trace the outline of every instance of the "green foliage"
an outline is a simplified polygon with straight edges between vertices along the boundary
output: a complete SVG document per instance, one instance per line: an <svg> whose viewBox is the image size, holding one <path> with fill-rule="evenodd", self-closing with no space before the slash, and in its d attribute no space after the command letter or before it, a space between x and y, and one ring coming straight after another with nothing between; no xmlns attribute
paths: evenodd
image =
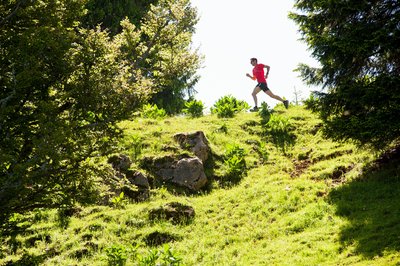
<svg viewBox="0 0 400 266"><path fill-rule="evenodd" d="M334 142L314 130L322 122L314 114L300 106L293 106L284 113L279 105L275 113L290 121L290 132L296 135L296 142L284 156L262 132L263 128L257 113L240 113L233 119L220 119L213 115L192 119L183 116L173 117L153 123L139 119L123 121L124 135L141 135L149 145L144 146L143 154L152 156L164 150L163 144L173 147L173 135L178 132L190 132L201 128L209 140L212 150L212 159L205 166L210 183L208 189L195 195L179 195L166 187L150 190L151 197L145 202L127 204L124 210L103 205L83 206L76 210L62 229L58 221L60 214L73 214L68 208L59 213L53 209L41 208L42 213L34 212L13 215L8 222L0 224L0 265L107 265L109 259L106 251L116 244L115 252L109 260L122 261L126 255L125 265L141 265L141 260L153 263L147 265L168 265L173 263L171 258L179 259L182 265L263 265L267 262L272 265L395 265L400 263L399 247L400 217L398 209L400 198L399 147L379 157L350 143ZM157 206L165 206L166 202L188 202L195 210L195 222L177 225L167 220L150 220L149 213ZM230 182L230 186L224 186L218 176L227 177L224 162L230 142L245 150L246 171L239 182ZM161 246L149 246L150 242L157 244L166 243L173 248L169 263L164 263L161 253L168 254ZM269 161L260 165L260 149L269 153ZM229 129L224 135L214 131L222 125ZM153 133L162 126L162 140ZM165 232L154 237L152 242L148 241L153 232ZM317 180L322 173L324 180ZM131 147L127 141L121 144ZM339 169L341 176L335 174ZM170 149L168 155L174 152Z"/></svg>
<svg viewBox="0 0 400 266"><path fill-rule="evenodd" d="M99 25L110 32L111 36L120 33L122 29L120 23L124 19L128 17L131 23L135 25L139 25L141 20L150 8L150 4L154 4L158 1L154 0L137 0L133 1L117 0L87 0L86 7L88 10L82 22L83 27L91 28L95 28Z"/></svg>
<svg viewBox="0 0 400 266"><path fill-rule="evenodd" d="M157 105L147 104L142 107L141 117L142 116L143 118L156 119L162 119L166 117L166 112L164 109L160 108L159 109Z"/></svg>
<svg viewBox="0 0 400 266"><path fill-rule="evenodd" d="M227 172L229 177L237 179L241 177L245 171L246 167L246 163L245 158L246 155L245 150L238 145L236 144L229 144L228 146L227 144L227 149L225 155L224 163L227 167Z"/></svg>
<svg viewBox="0 0 400 266"><path fill-rule="evenodd" d="M138 260L140 265L146 266L163 265L168 265L172 266L177 265L177 266L182 264L181 263L182 259L171 249L169 245L165 244L162 249L152 249L148 250L148 252L147 256L144 256L138 255Z"/></svg>
<svg viewBox="0 0 400 266"><path fill-rule="evenodd" d="M234 96L230 95L226 96L224 96L218 99L217 101L211 109L211 113L213 114L217 114L218 117L227 118L231 118L233 117L239 112L249 109L251 107L245 101L237 100Z"/></svg>
<svg viewBox="0 0 400 266"><path fill-rule="evenodd" d="M133 161L136 161L142 153L143 149L143 140L141 136L139 135L133 135L128 139L130 139L129 144L132 151L132 155L131 157Z"/></svg>
<svg viewBox="0 0 400 266"><path fill-rule="evenodd" d="M156 5L151 5L149 10L142 20L141 25L137 27L127 20L122 21L122 25L123 31L117 36L124 45L125 58L130 61L134 70L140 69L140 74L134 76L146 77L147 84L151 85L153 94L150 100L150 102L164 109L169 114L181 113L181 110L184 108L185 98L192 99L195 92L193 88L199 78L196 73L201 64L202 59L197 50L193 50L191 46L191 39L194 32L198 19L196 9L192 7L189 0L159 0Z"/></svg>
<svg viewBox="0 0 400 266"><path fill-rule="evenodd" d="M131 251L132 253L131 248L121 245L114 244L106 249L106 253L108 261L108 265L113 266L121 266L126 265L126 262L128 258L128 255Z"/></svg>
<svg viewBox="0 0 400 266"><path fill-rule="evenodd" d="M400 2L383 0L373 1L364 1L352 0L350 1L296 1L295 7L299 10L299 14L293 13L289 16L298 24L303 35L303 39L308 45L313 55L321 64L321 68L313 68L306 65L300 65L298 69L304 79L310 84L323 86L323 91L313 93L316 99L310 107L319 114L324 123L324 131L326 135L336 140L344 140L351 139L362 145L372 145L375 149L385 148L400 137L400 89L398 85L400 81L400 51L399 47L400 39L398 23L400 15Z"/></svg>
<svg viewBox="0 0 400 266"><path fill-rule="evenodd" d="M263 163L266 163L268 161L269 157L268 147L266 143L265 142L261 142L258 148L257 147L257 151L260 157L260 161Z"/></svg>
<svg viewBox="0 0 400 266"><path fill-rule="evenodd" d="M258 113L260 115L261 119L261 123L264 125L268 123L271 117L272 111L269 107L267 103L262 101L261 108Z"/></svg>
<svg viewBox="0 0 400 266"><path fill-rule="evenodd" d="M198 100L192 100L187 102L186 101L185 106L187 108L183 109L183 111L184 113L189 115L191 117L199 117L203 116L203 112L204 108L203 102Z"/></svg>
<svg viewBox="0 0 400 266"><path fill-rule="evenodd" d="M119 196L116 196L110 199L110 202L114 208L121 209L125 207L128 202L124 197L124 192L121 192Z"/></svg>
<svg viewBox="0 0 400 266"><path fill-rule="evenodd" d="M98 29L92 30L82 29L77 26L84 13L83 1L69 1L63 0L54 2L29 1L17 6L14 1L1 2L0 9L6 11L0 27L0 88L1 107L0 112L0 191L0 216L29 210L35 207L69 205L76 201L86 204L97 200L96 184L99 176L106 177L105 171L96 161L99 156L109 153L113 149L116 139L121 133L115 123L129 116L148 95L147 87L143 86L142 79L138 78L136 83L131 83L131 76L135 71L130 70L130 63L123 59L121 52L121 43L117 40L111 40L107 33Z"/></svg>

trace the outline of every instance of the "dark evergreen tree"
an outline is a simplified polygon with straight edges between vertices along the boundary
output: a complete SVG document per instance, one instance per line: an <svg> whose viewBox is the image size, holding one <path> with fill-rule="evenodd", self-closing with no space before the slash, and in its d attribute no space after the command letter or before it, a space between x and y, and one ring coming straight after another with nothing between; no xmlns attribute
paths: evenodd
<svg viewBox="0 0 400 266"><path fill-rule="evenodd" d="M87 13L82 21L84 27L92 28L96 28L98 24L101 25L102 29L108 29L111 35L114 35L121 32L122 28L120 22L127 17L132 24L139 26L141 20L148 11L151 4L155 4L158 0L88 0L86 5Z"/></svg>
<svg viewBox="0 0 400 266"><path fill-rule="evenodd" d="M361 144L370 144L377 148L383 148L399 139L400 131L400 2L396 0L341 0L325 1L297 0L295 6L299 12L290 14L291 18L299 25L304 40L308 45L313 55L321 64L321 68L314 68L301 64L298 70L308 83L315 85L322 85L323 89L313 94L307 103L313 110L319 113L324 122L324 132L329 136L337 140L352 139Z"/></svg>

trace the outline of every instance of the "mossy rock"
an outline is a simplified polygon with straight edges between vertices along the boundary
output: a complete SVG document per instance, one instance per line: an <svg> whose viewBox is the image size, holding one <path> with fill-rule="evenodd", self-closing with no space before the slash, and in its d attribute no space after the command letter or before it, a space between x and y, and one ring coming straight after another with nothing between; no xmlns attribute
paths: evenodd
<svg viewBox="0 0 400 266"><path fill-rule="evenodd" d="M144 242L149 246L158 246L175 241L180 239L180 237L176 235L165 232L162 232L156 231L151 233L144 238Z"/></svg>

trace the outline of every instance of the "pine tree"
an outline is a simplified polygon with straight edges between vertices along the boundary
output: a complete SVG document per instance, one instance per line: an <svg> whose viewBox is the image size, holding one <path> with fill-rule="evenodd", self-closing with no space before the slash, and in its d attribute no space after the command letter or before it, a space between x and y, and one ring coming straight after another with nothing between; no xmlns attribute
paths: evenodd
<svg viewBox="0 0 400 266"><path fill-rule="evenodd" d="M299 25L303 38L312 52L312 56L320 62L321 68L314 68L300 64L299 69L304 79L310 84L322 86L322 90L315 93L307 103L313 110L319 113L325 124L324 131L327 135L335 139L351 139L361 144L367 144L377 148L383 148L399 139L400 133L400 70L400 2L396 0L378 0L374 1L356 0L313 1L309 0L297 0L295 6L299 12L290 14L291 18Z"/></svg>

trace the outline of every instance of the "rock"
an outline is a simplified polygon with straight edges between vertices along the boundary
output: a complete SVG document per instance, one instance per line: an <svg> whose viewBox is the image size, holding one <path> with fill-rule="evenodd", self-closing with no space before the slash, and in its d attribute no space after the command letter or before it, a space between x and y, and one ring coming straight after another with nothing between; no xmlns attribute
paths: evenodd
<svg viewBox="0 0 400 266"><path fill-rule="evenodd" d="M150 185L147 177L142 173L138 171L134 171L130 170L126 172L126 178L128 179L130 183L139 187L140 188L149 189L150 187Z"/></svg>
<svg viewBox="0 0 400 266"><path fill-rule="evenodd" d="M108 160L108 164L109 163L112 165L113 169L119 172L125 173L130 167L132 163L132 162L129 156L122 154L118 155L111 156Z"/></svg>
<svg viewBox="0 0 400 266"><path fill-rule="evenodd" d="M209 143L204 134L201 130L193 133L178 133L174 135L174 139L178 142L181 148L185 149L189 149L204 163L209 157L210 152L211 150L209 146Z"/></svg>
<svg viewBox="0 0 400 266"><path fill-rule="evenodd" d="M197 191L203 187L207 182L207 178L204 172L203 165L199 158L186 158L178 161L171 181L172 182L181 186L186 187L192 190Z"/></svg>
<svg viewBox="0 0 400 266"><path fill-rule="evenodd" d="M198 191L206 184L208 180L204 172L204 168L201 160L197 157L191 157L184 155L179 158L175 158L171 156L167 156L163 157L155 158L148 157L143 159L143 164L141 165L151 172L159 180L163 182L167 182L171 184L176 184L183 187L194 191Z"/></svg>
<svg viewBox="0 0 400 266"><path fill-rule="evenodd" d="M115 155L109 158L108 161L112 166L115 172L115 176L110 182L111 187L110 191L114 196L118 196L122 191L129 198L137 202L147 200L150 195L150 185L148 180L146 176L141 172L129 169L132 163L131 159L125 155L121 154L119 155Z"/></svg>

